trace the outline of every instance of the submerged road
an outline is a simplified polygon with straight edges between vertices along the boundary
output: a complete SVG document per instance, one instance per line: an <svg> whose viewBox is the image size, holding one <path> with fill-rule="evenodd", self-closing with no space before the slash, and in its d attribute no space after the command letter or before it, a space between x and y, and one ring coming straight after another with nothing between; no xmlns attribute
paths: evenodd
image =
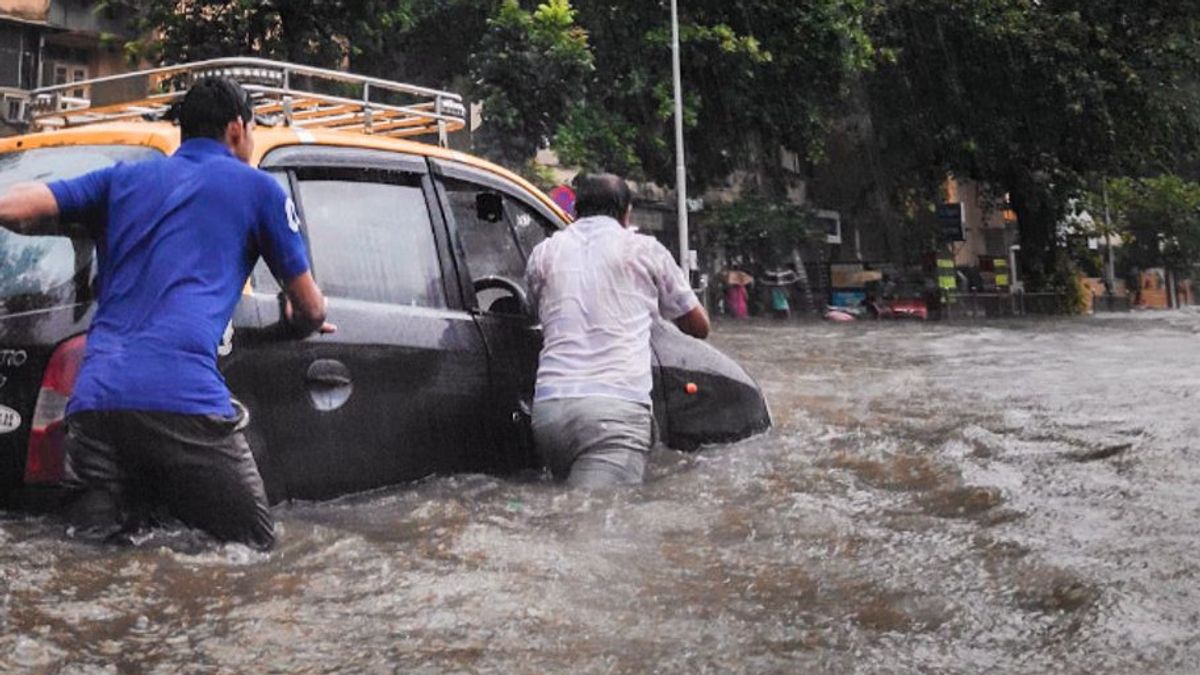
<svg viewBox="0 0 1200 675"><path fill-rule="evenodd" d="M719 325L713 341L745 364L766 390L778 426L766 436L689 455L657 451L648 486L611 493L574 494L547 483L462 475L321 504L288 504L277 509L282 545L269 555L193 542L185 532L163 532L133 550L99 550L62 539L60 525L47 519L0 515L0 672L244 672L340 670L350 672L959 672L1200 673L1200 312L1175 312L1069 320L946 325L905 323Z"/></svg>

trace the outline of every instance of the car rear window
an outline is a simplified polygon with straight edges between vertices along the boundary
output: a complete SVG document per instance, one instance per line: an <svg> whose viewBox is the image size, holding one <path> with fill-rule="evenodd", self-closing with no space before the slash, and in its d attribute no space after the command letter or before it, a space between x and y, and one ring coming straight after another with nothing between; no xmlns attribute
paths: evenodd
<svg viewBox="0 0 1200 675"><path fill-rule="evenodd" d="M0 315L43 309L79 302L90 298L93 273L94 245L81 228L71 228L79 233L71 236L22 236L0 227ZM121 162L142 161L163 154L154 149L134 146L98 145L32 149L0 155L0 195L14 184L25 182L47 182L74 177Z"/></svg>

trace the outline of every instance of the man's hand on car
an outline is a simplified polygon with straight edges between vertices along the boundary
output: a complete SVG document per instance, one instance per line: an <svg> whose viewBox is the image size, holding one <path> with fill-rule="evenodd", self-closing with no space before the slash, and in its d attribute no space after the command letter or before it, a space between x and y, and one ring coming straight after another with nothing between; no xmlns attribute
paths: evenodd
<svg viewBox="0 0 1200 675"><path fill-rule="evenodd" d="M326 322L326 299L317 286L310 271L304 273L287 282L285 286L282 311L284 320L294 331L296 337L303 338L315 332L319 334L329 334L336 331L336 326Z"/></svg>
<svg viewBox="0 0 1200 675"><path fill-rule="evenodd" d="M314 330L310 322L302 320L298 320L295 314L291 300L285 296L283 303L284 320L295 332L298 337L305 337L314 332L322 335L335 333L337 330L337 325L323 320Z"/></svg>

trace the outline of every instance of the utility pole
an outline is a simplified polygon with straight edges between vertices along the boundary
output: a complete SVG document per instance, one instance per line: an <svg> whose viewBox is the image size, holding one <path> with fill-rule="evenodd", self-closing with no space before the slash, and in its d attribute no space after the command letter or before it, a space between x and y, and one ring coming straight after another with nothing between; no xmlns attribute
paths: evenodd
<svg viewBox="0 0 1200 675"><path fill-rule="evenodd" d="M685 155L684 151L682 90L681 81L680 48L677 0L671 0L672 42L672 60L674 99L677 211L679 238L679 263L686 277L690 280L690 258L687 204Z"/></svg>
<svg viewBox="0 0 1200 675"><path fill-rule="evenodd" d="M1112 233L1112 228L1107 191L1107 180L1102 177L1102 191L1104 203L1105 231L1106 256L1105 275L1107 290L1111 306L1111 298L1115 291L1115 270L1113 254Z"/></svg>

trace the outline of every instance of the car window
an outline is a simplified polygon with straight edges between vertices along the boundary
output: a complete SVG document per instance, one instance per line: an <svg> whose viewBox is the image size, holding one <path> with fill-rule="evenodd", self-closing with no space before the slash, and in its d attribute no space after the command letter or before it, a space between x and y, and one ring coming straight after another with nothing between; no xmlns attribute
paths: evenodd
<svg viewBox="0 0 1200 675"><path fill-rule="evenodd" d="M90 299L94 252L93 241L82 227L68 229L70 236L24 236L0 228L0 315L42 309ZM71 178L121 162L135 162L163 156L158 150L139 146L97 145L39 148L0 155L0 194L16 183L31 181L45 182Z"/></svg>
<svg viewBox="0 0 1200 675"><path fill-rule="evenodd" d="M534 247L552 234L557 228L539 212L521 201L510 196L506 195L505 200L506 215L510 222L522 250L527 258L532 251Z"/></svg>
<svg viewBox="0 0 1200 675"><path fill-rule="evenodd" d="M443 183L463 247L472 279L476 280L488 276L497 276L519 282L524 276L525 258L518 246L504 212L501 195L494 190L462 180L445 178ZM494 198L497 208L490 214L481 214L477 206L479 199Z"/></svg>
<svg viewBox="0 0 1200 675"><path fill-rule="evenodd" d="M414 306L445 307L445 296L431 223L419 175L372 169L306 168L297 170L298 202L307 230L314 274L327 296Z"/></svg>

